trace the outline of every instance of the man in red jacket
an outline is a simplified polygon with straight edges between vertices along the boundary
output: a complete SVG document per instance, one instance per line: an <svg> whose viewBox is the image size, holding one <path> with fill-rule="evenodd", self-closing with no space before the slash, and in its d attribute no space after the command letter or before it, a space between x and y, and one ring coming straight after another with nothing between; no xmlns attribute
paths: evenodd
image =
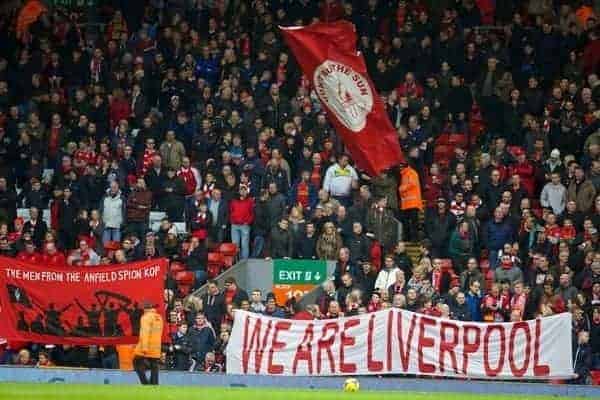
<svg viewBox="0 0 600 400"><path fill-rule="evenodd" d="M241 249L240 256L241 259L246 259L249 255L249 247L250 229L254 219L254 199L249 197L248 196L248 187L244 185L240 185L239 194L239 198L231 200L229 204L229 221L231 225L231 234L232 242L236 244Z"/></svg>

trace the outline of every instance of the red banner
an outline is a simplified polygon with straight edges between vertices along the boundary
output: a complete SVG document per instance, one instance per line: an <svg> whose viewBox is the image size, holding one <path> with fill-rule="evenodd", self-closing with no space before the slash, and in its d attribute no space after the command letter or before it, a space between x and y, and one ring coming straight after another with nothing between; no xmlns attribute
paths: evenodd
<svg viewBox="0 0 600 400"><path fill-rule="evenodd" d="M283 36L290 47L305 74L313 83L314 89L327 113L329 119L342 139L359 168L372 175L376 175L383 170L404 161L395 130L392 126L385 111L383 103L369 77L363 57L356 50L356 35L353 25L344 20L329 24L319 23L304 27L282 27Z"/></svg>
<svg viewBox="0 0 600 400"><path fill-rule="evenodd" d="M167 269L167 260L161 259L104 267L50 267L23 262L10 258L0 257L0 303L2 319L0 323L0 336L9 340L30 341L38 343L82 345L136 344L139 331L139 324L145 302L150 302L156 306L159 313L164 314L164 275Z"/></svg>

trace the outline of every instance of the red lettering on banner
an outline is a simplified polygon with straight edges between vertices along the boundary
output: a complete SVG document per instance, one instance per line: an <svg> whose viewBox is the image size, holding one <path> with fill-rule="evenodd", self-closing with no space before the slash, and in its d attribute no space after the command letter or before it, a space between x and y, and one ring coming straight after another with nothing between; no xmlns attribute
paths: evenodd
<svg viewBox="0 0 600 400"><path fill-rule="evenodd" d="M348 336L346 331L353 327L360 325L360 319L350 319L345 322L343 330L340 336L340 361L339 366L340 372L345 373L356 373L357 368L355 363L346 363L344 357L345 353L344 351L345 347L354 346L356 341L354 336Z"/></svg>
<svg viewBox="0 0 600 400"><path fill-rule="evenodd" d="M401 360L403 369L406 373L410 365L410 354L413 338L414 329L415 329L417 315L412 313L412 316L409 327L408 332L408 336L405 344L402 333L402 322L403 320L402 315L399 315L397 325L400 355Z"/></svg>
<svg viewBox="0 0 600 400"><path fill-rule="evenodd" d="M480 338L481 334L481 330L478 326L470 325L463 325L463 357L462 374L467 376L468 366L468 362L469 354L473 354L477 352L480 346L481 339ZM475 340L470 342L469 338L469 332L475 333Z"/></svg>
<svg viewBox="0 0 600 400"><path fill-rule="evenodd" d="M506 349L506 343L505 330L502 325L492 325L487 327L484 336L484 349L483 347L484 355L483 354L484 362L484 368L486 376L493 377L497 376L502 370L504 365L504 361ZM500 349L498 359L498 363L496 368L491 368L490 364L489 355L490 337L493 331L499 331L499 343Z"/></svg>
<svg viewBox="0 0 600 400"><path fill-rule="evenodd" d="M447 353L449 354L453 370L457 374L459 373L458 370L457 360L455 352L455 349L458 344L459 329L458 326L452 323L444 321L441 321L440 328L440 338L439 361L439 368L441 372L445 372L445 359L444 355ZM452 341L448 341L446 335L446 330L449 329L453 331L452 336Z"/></svg>
<svg viewBox="0 0 600 400"><path fill-rule="evenodd" d="M256 340L257 343L259 340L260 331L261 323L261 319L257 319L254 328L250 342L250 350L248 347L248 333L249 329L250 317L246 316L244 323L243 345L242 358L242 367L245 375L248 371L248 364L250 352L252 351L253 345ZM256 346L258 347L258 342Z"/></svg>
<svg viewBox="0 0 600 400"><path fill-rule="evenodd" d="M540 345L541 331L541 320L536 318L535 323L535 330L534 353L534 364L533 368L535 376L548 376L550 373L550 369L548 365L539 364Z"/></svg>
<svg viewBox="0 0 600 400"><path fill-rule="evenodd" d="M292 370L293 374L297 374L297 367L299 361L306 361L308 368L308 374L311 375L313 374L313 365L312 346L312 342L314 338L314 323L309 323L305 330L304 336L302 341L298 347L294 358Z"/></svg>
<svg viewBox="0 0 600 400"><path fill-rule="evenodd" d="M374 323L376 315L372 313L369 319L367 341L367 366L369 372L378 372L383 370L383 361L373 360L373 343L374 327Z"/></svg>
<svg viewBox="0 0 600 400"><path fill-rule="evenodd" d="M242 356L242 360L244 373L247 373L250 354L254 351L255 361L255 373L260 373L262 363L262 359L272 325L272 321L268 322L262 343L260 339L261 329L261 319L257 318L250 340L249 348L247 343L249 324L249 318L247 316L244 331L244 347ZM253 349L256 345L256 350Z"/></svg>
<svg viewBox="0 0 600 400"><path fill-rule="evenodd" d="M387 342L387 370L389 373L392 369L392 339L391 341L392 336L392 332L394 315L394 311L390 310L388 314L387 327L387 334L386 338ZM399 315L399 318L401 318L401 315Z"/></svg>
<svg viewBox="0 0 600 400"><path fill-rule="evenodd" d="M529 328L529 324L526 322L518 322L513 325L510 333L509 346L509 364L512 372L514 376L519 377L523 376L526 372L528 368L530 359L530 348L531 334ZM525 334L525 354L523 364L521 368L516 367L515 358L516 352L521 352L522 350L518 348L515 348L516 334L518 329L522 329Z"/></svg>
<svg viewBox="0 0 600 400"><path fill-rule="evenodd" d="M330 371L332 374L335 373L335 362L331 348L335 340L335 337L339 331L339 327L337 322L328 322L323 326L322 333L322 337L318 340L317 369L317 373L321 374L322 368L322 351L326 350L330 366ZM332 331L332 334L325 340L328 331Z"/></svg>
<svg viewBox="0 0 600 400"><path fill-rule="evenodd" d="M291 322L287 321L279 321L276 322L269 352L268 365L267 369L269 374L282 374L284 370L284 366L279 364L273 364L273 357L274 353L284 348L285 348L285 342L278 342L278 335L280 331L285 331L289 330L291 326Z"/></svg>
<svg viewBox="0 0 600 400"><path fill-rule="evenodd" d="M424 362L423 349L427 347L433 347L435 343L433 338L427 337L426 338L425 333L426 325L431 326L435 326L437 322L436 320L423 316L420 319L419 330L420 328L418 343L418 361L419 371L423 373L435 373L435 365Z"/></svg>

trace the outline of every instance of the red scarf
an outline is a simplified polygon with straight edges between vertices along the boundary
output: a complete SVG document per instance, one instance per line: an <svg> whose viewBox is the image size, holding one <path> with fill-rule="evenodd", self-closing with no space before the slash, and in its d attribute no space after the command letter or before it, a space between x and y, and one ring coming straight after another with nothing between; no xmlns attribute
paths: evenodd
<svg viewBox="0 0 600 400"><path fill-rule="evenodd" d="M179 171L177 172L177 176L181 177L184 182L186 190L186 195L192 195L195 191L197 184L196 177L191 167L187 168L181 167Z"/></svg>

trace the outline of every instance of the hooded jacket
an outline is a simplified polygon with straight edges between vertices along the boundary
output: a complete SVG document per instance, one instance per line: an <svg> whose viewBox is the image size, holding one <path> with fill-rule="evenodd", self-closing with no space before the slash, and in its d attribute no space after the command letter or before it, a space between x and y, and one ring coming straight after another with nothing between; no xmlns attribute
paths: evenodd
<svg viewBox="0 0 600 400"><path fill-rule="evenodd" d="M152 308L145 311L141 318L139 340L134 352L136 356L159 359L161 355L161 347L163 327L163 319L157 312L155 309Z"/></svg>

